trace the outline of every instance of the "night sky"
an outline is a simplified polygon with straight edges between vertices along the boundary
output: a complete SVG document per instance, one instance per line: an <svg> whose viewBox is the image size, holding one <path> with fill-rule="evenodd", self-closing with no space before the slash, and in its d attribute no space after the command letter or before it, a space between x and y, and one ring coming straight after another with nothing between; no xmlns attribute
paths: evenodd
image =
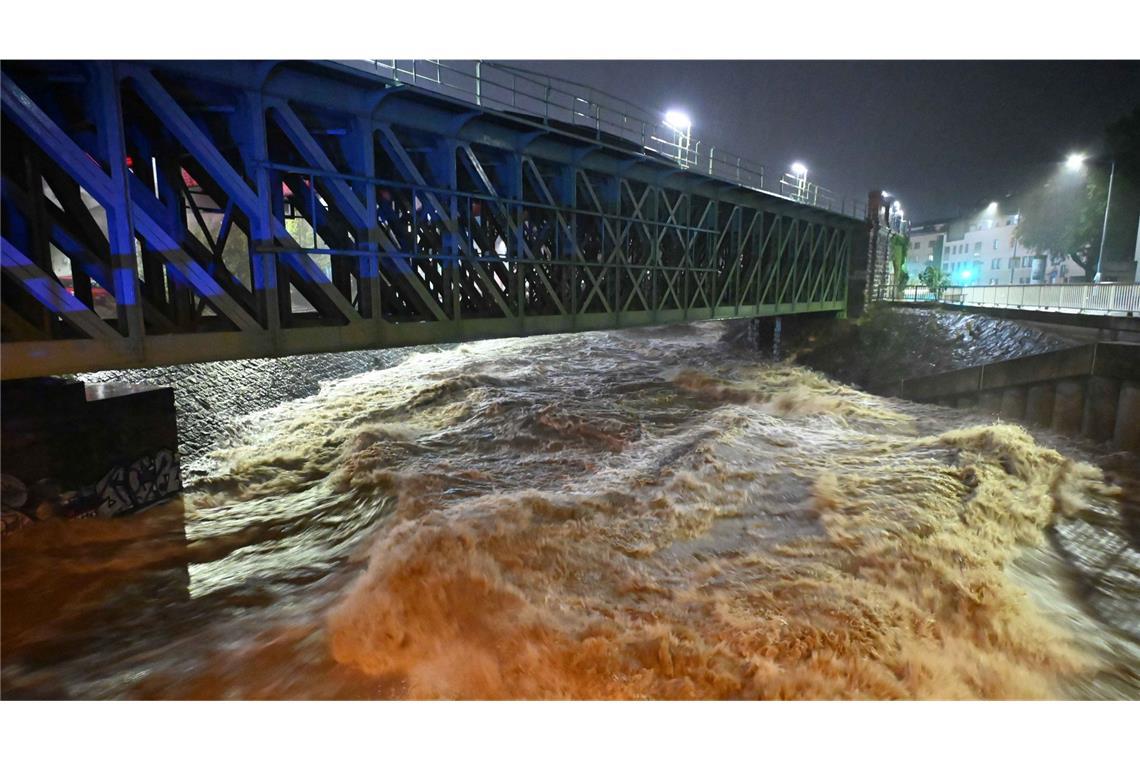
<svg viewBox="0 0 1140 760"><path fill-rule="evenodd" d="M909 219L920 221L950 216L1039 180L1072 150L1096 151L1101 144L1105 125L1140 105L1140 62L832 61L518 61L525 68L589 85L657 111L680 107L692 116L693 136L782 171L795 160L803 160L815 180L839 194L864 198L872 187L881 187L899 196Z"/></svg>

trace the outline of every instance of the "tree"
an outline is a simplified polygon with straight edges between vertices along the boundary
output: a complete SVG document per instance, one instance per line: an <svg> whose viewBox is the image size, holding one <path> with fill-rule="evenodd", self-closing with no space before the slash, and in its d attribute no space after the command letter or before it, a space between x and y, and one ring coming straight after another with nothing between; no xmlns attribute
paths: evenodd
<svg viewBox="0 0 1140 760"><path fill-rule="evenodd" d="M928 265L919 275L919 281L928 287L929 291L934 295L936 300L940 300L945 289L950 286L950 279L948 274L940 269L932 265Z"/></svg>
<svg viewBox="0 0 1140 760"><path fill-rule="evenodd" d="M1117 162L1108 232L1105 242L1105 256L1110 258L1113 251L1131 252L1135 247L1136 214L1140 204L1137 181L1140 176L1140 106L1131 113L1108 126L1104 135L1109 154L1078 172L1063 171L1042 187L1026 196L1021 207L1022 217L1016 236L1026 246L1048 255L1054 265L1069 258L1082 268L1089 279L1095 273L1101 248L1109 175L1108 158Z"/></svg>
<svg viewBox="0 0 1140 760"><path fill-rule="evenodd" d="M906 260L909 247L909 239L902 235L892 235L890 242L891 263L895 288L895 296L900 297L909 279L909 275L906 269Z"/></svg>
<svg viewBox="0 0 1140 760"><path fill-rule="evenodd" d="M1072 259L1090 279L1096 267L1097 246L1100 236L1107 186L1099 180L1100 172L1090 169L1086 175L1061 175L1024 197L1021 208L1021 219L1015 234L1022 244L1048 256L1052 264L1058 264L1066 259Z"/></svg>

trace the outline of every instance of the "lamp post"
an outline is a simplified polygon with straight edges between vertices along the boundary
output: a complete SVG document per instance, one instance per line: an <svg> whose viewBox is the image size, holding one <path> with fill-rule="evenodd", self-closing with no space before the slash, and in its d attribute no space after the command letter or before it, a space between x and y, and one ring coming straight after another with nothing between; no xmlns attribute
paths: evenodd
<svg viewBox="0 0 1140 760"><path fill-rule="evenodd" d="M688 165L688 152L690 147L692 122L689 116L681 111L673 109L665 113L664 124L672 129L676 135L677 161L683 167Z"/></svg>
<svg viewBox="0 0 1140 760"><path fill-rule="evenodd" d="M1111 159L1110 166L1110 174L1106 197L1106 205L1102 229L1102 234L1098 254L1096 273L1093 281L1099 283L1101 279L1101 266L1105 241L1107 234L1107 227L1115 169L1115 161Z"/></svg>
<svg viewBox="0 0 1140 760"><path fill-rule="evenodd" d="M1015 269L1018 269L1018 241L1016 228L1020 223L1020 208L1018 208L1014 218L1014 230L1011 234L1012 251L1013 251L1008 267L1009 273L1009 283L1013 285ZM996 214L1000 207L998 201L991 201L986 208L986 214ZM995 225L997 224L995 219Z"/></svg>
<svg viewBox="0 0 1140 760"><path fill-rule="evenodd" d="M1101 269L1105 239L1107 234L1107 228L1115 170L1115 160L1110 158L1110 173L1106 197L1106 205L1102 227L1102 234L1099 247L1094 283L1099 283L1101 278ZM1066 161L1066 166L1071 170L1079 170L1084 164L1087 158L1082 154L1071 154Z"/></svg>
<svg viewBox="0 0 1140 760"><path fill-rule="evenodd" d="M796 199L800 202L806 202L807 190L807 176L808 168L801 162L797 161L791 165L791 170L796 181Z"/></svg>

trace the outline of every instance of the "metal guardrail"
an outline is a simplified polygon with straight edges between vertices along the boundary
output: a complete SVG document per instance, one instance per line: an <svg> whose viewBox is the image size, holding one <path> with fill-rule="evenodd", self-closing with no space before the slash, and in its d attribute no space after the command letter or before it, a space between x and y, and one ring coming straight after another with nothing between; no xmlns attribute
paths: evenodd
<svg viewBox="0 0 1140 760"><path fill-rule="evenodd" d="M942 295L943 302L982 306L1068 313L1100 314L1114 316L1140 316L1140 283L1079 283L1075 284L968 286L948 288ZM934 297L925 286L912 286L905 289L901 301L934 301Z"/></svg>
<svg viewBox="0 0 1140 760"><path fill-rule="evenodd" d="M401 85L419 88L493 110L523 114L540 119L547 128L557 131L563 125L591 130L598 141L616 137L629 143L647 155L654 155L675 161L687 171L696 172L855 218L865 218L866 203L844 197L801 176L783 174L773 177L764 165L691 137L690 132L667 125L663 115L589 86L510 65L484 61L448 62L430 59L406 60L367 60L376 74Z"/></svg>

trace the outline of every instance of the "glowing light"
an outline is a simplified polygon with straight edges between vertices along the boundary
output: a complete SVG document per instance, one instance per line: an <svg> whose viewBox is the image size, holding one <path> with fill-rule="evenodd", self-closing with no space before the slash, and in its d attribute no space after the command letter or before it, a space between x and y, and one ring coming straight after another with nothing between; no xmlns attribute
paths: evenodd
<svg viewBox="0 0 1140 760"><path fill-rule="evenodd" d="M686 132L692 127L692 123L690 117L682 111L676 110L669 110L665 116L665 124L679 131Z"/></svg>
<svg viewBox="0 0 1140 760"><path fill-rule="evenodd" d="M799 176L805 176L808 171L807 167L801 162L798 161L792 164L791 169L794 175Z"/></svg>
<svg viewBox="0 0 1140 760"><path fill-rule="evenodd" d="M986 209L987 213L992 213L996 211L998 207L998 203L995 201L991 201L988 205Z"/></svg>
<svg viewBox="0 0 1140 760"><path fill-rule="evenodd" d="M1077 170L1082 167L1087 157L1083 154L1075 153L1069 155L1066 160L1066 167L1070 170Z"/></svg>
<svg viewBox="0 0 1140 760"><path fill-rule="evenodd" d="M971 278L972 274L971 270L967 269L962 272L961 276L964 281L968 281Z"/></svg>

